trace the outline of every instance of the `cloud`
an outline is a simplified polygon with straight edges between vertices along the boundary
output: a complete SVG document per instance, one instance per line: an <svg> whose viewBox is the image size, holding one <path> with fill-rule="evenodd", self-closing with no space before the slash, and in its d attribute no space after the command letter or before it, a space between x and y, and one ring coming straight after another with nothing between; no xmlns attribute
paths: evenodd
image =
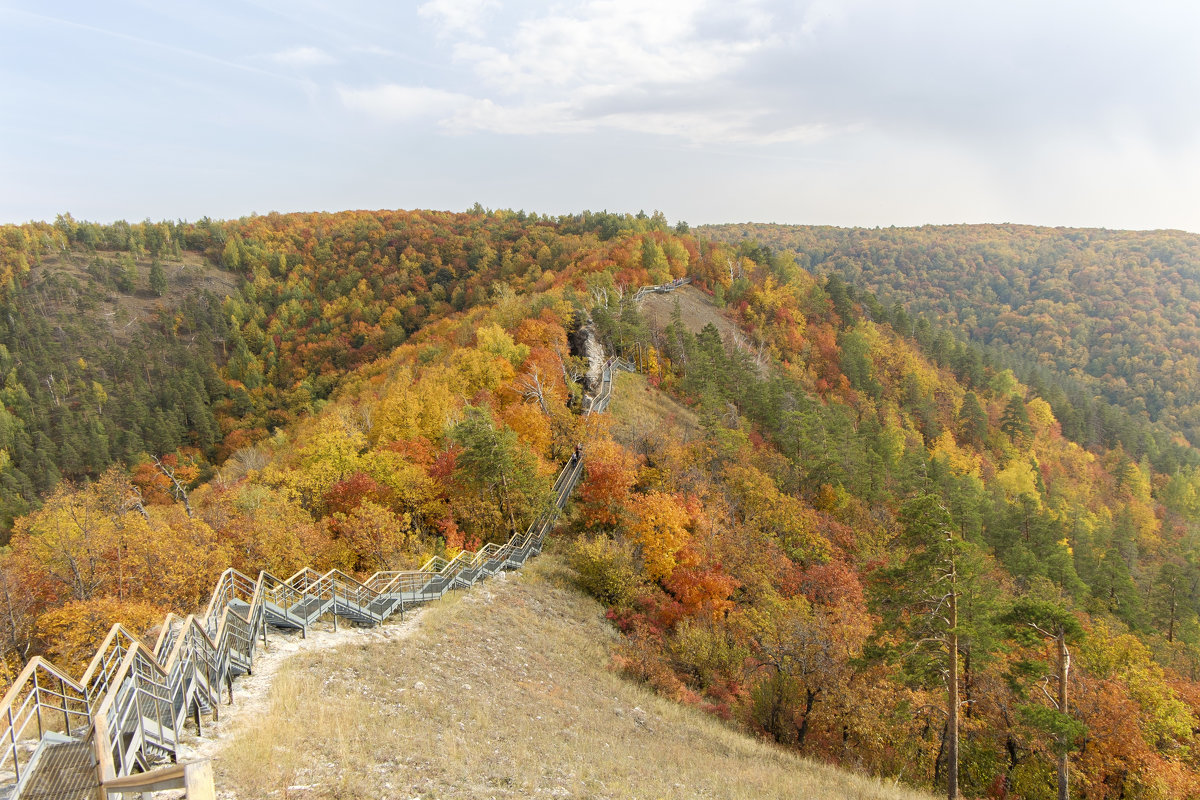
<svg viewBox="0 0 1200 800"><path fill-rule="evenodd" d="M592 0L573 8L521 20L510 34L493 36L489 42L461 41L453 49L455 59L472 67L481 80L505 93L540 90L628 91L646 85L665 86L710 80L737 69L745 58L770 43L769 18L753 3L729 5L692 0L659 0L651 4L636 0ZM724 20L721 31L711 30L713 14Z"/></svg>
<svg viewBox="0 0 1200 800"><path fill-rule="evenodd" d="M365 89L339 88L338 93L343 103L349 108L389 121L404 121L432 117L446 119L452 117L478 102L469 96L432 88L388 84Z"/></svg>
<svg viewBox="0 0 1200 800"><path fill-rule="evenodd" d="M320 48L309 46L298 46L271 54L267 57L276 63L293 68L301 68L331 65L337 63L337 59Z"/></svg>
<svg viewBox="0 0 1200 800"><path fill-rule="evenodd" d="M449 133L485 132L506 135L582 134L608 130L650 134L675 138L698 144L726 143L769 144L788 142L814 143L838 132L830 126L821 124L778 125L764 122L756 114L718 115L701 112L644 109L628 110L589 111L572 101L508 104L439 89L388 84L365 89L342 88L338 91L345 106L392 123L431 119Z"/></svg>
<svg viewBox="0 0 1200 800"><path fill-rule="evenodd" d="M467 67L474 79L468 95L436 88L392 84L343 90L343 102L356 109L392 120L434 115L447 131L483 131L513 135L578 133L612 130L651 134L703 143L760 143L814 141L830 134L826 123L782 113L764 98L750 103L733 78L753 59L781 44L768 6L759 0L731 4L714 0L591 0L571 6L552 5L497 22L489 17L494 0L431 0L420 7L419 14L433 23L458 64Z"/></svg>
<svg viewBox="0 0 1200 800"><path fill-rule="evenodd" d="M473 37L483 36L483 25L489 9L499 8L498 0L430 0L421 5L417 12L419 16L434 21L444 35L463 34Z"/></svg>
<svg viewBox="0 0 1200 800"><path fill-rule="evenodd" d="M396 118L388 91L404 96L403 106L430 108L445 131L476 130L518 135L619 130L699 143L765 146L787 143L810 145L843 134L868 130L899 140L933 140L1015 160L1055 139L1114 142L1134 127L1163 147L1183 148L1200 133L1200 107L1186 100L1199 90L1200 58L1186 40L1200 12L1187 12L1179 25L1163 25L1163 15L1120 6L1095 15L1079 0L1049 6L1028 2L987 2L965 6L929 0L895 3L876 0L590 0L533 0L501 6L496 0L428 0L417 11L438 36L430 44L458 66L441 74L454 85L417 87L425 80L397 80L408 89L389 89L389 82L355 91L383 93L375 104L383 117Z"/></svg>

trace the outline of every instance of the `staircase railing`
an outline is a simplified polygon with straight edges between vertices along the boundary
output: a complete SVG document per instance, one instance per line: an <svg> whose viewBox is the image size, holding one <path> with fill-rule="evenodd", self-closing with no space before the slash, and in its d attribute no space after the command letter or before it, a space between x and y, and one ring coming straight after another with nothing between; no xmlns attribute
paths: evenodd
<svg viewBox="0 0 1200 800"><path fill-rule="evenodd" d="M86 733L92 724L87 694L83 686L49 662L39 657L34 657L21 672L0 703L0 769L6 782L19 783L24 777L37 743L48 733L61 733L69 736L75 733Z"/></svg>
<svg viewBox="0 0 1200 800"><path fill-rule="evenodd" d="M664 284L642 287L635 293L634 302L639 302L647 295L651 293L667 293L686 284L691 283L692 279L689 277L683 277Z"/></svg>
<svg viewBox="0 0 1200 800"><path fill-rule="evenodd" d="M583 449L578 447L554 481L550 506L523 532L514 533L505 544L489 543L476 551L462 551L450 559L433 557L418 570L380 571L362 581L335 569L323 574L306 567L285 580L262 571L255 580L231 567L219 577L203 614L184 617L169 613L152 648L119 623L113 626L78 682L40 656L31 660L0 702L0 785L20 783L38 742L49 732L90 739L96 751L98 782L110 781L176 757L179 739L190 712L199 724L201 712L218 714L223 688L232 695L232 679L252 670L257 644L266 642L267 626L306 630L327 612L363 625L375 625L410 608L507 569L518 568L539 551L583 473ZM605 411L612 398L614 371L633 367L621 358L605 361L600 384L585 416Z"/></svg>

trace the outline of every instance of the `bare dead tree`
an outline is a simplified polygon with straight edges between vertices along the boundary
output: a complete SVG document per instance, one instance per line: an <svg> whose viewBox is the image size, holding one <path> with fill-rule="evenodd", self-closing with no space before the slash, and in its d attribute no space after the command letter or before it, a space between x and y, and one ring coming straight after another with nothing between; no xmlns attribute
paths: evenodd
<svg viewBox="0 0 1200 800"><path fill-rule="evenodd" d="M188 492L186 487L178 478L174 469L155 456L154 461L158 470L172 482L172 492L176 499L184 504L185 512L189 518L193 517L193 512L190 504Z"/></svg>
<svg viewBox="0 0 1200 800"><path fill-rule="evenodd" d="M531 371L522 375L516 382L524 398L528 400L536 400L544 414L550 414L545 397L545 388L540 378L539 369L535 366Z"/></svg>

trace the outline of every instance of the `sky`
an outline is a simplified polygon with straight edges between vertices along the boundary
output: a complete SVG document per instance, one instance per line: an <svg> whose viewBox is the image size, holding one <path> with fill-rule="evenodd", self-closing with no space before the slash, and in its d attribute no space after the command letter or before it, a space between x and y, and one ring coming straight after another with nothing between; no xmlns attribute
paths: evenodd
<svg viewBox="0 0 1200 800"><path fill-rule="evenodd" d="M381 208L510 208L559 215L583 210L662 211L672 223L765 222L874 226L983 222L1200 231L1200 2L1087 0L608 0L511 2L507 0L264 0L59 2L0 0L0 222L51 220L60 212L91 220L233 218L254 213Z"/></svg>

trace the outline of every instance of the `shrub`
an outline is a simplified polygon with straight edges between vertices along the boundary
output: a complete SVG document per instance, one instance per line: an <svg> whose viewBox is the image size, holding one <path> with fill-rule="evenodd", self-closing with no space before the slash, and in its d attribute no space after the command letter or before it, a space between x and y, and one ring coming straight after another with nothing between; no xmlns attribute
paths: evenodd
<svg viewBox="0 0 1200 800"><path fill-rule="evenodd" d="M570 553L570 562L578 575L578 583L582 589L607 606L619 606L627 603L638 584L638 578L631 549L626 545L617 542L605 535L577 540Z"/></svg>

